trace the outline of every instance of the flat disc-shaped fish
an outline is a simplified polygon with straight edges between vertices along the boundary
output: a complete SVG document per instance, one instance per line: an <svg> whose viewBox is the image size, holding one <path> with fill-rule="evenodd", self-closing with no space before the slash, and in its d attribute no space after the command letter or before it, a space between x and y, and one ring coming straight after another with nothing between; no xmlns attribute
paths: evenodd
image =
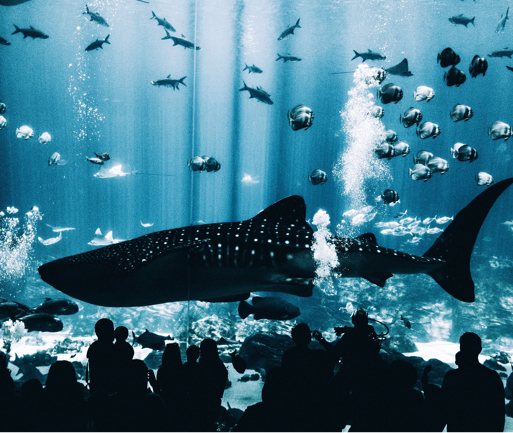
<svg viewBox="0 0 513 433"><path fill-rule="evenodd" d="M447 48L437 55L437 62L444 68L448 66L453 66L457 65L460 61L461 60L459 55L454 52L451 48Z"/></svg>
<svg viewBox="0 0 513 433"><path fill-rule="evenodd" d="M479 186L485 186L483 185L489 186L494 182L493 177L489 174L485 172L479 172L475 177L476 181Z"/></svg>
<svg viewBox="0 0 513 433"><path fill-rule="evenodd" d="M473 115L473 110L468 106L460 104L456 104L451 110L450 113L451 119L455 122L462 121L460 120L468 121Z"/></svg>
<svg viewBox="0 0 513 433"><path fill-rule="evenodd" d="M406 129L416 124L418 125L422 119L423 118L422 114L420 110L413 107L408 108L403 115L400 115L400 121Z"/></svg>
<svg viewBox="0 0 513 433"><path fill-rule="evenodd" d="M400 87L393 84L394 83L390 83L380 88L382 89L377 91L377 97L380 98L383 104L387 104L392 102L397 103L402 99L403 95L403 91Z"/></svg>
<svg viewBox="0 0 513 433"><path fill-rule="evenodd" d="M458 69L453 66L448 72L444 73L444 81L446 82L447 86L454 86L458 87L466 81L466 76L463 71L462 71Z"/></svg>
<svg viewBox="0 0 513 433"><path fill-rule="evenodd" d="M488 63L486 59L483 57L478 56L480 55L475 55L469 67L469 71L471 75L472 79L473 78L477 77L477 75L482 74L484 77L488 67Z"/></svg>
<svg viewBox="0 0 513 433"><path fill-rule="evenodd" d="M423 150L421 150L417 152L416 156L413 157L414 164L421 164L426 165L433 156L433 153Z"/></svg>
<svg viewBox="0 0 513 433"><path fill-rule="evenodd" d="M491 139L494 140L504 138L505 141L508 140L512 133L511 127L507 124L505 122L499 121L495 121L488 129L488 133Z"/></svg>
<svg viewBox="0 0 513 433"><path fill-rule="evenodd" d="M309 176L308 178L310 182L314 185L321 185L327 182L328 178L326 173L323 171L319 169L315 169Z"/></svg>
<svg viewBox="0 0 513 433"><path fill-rule="evenodd" d="M288 112L288 116L289 124L294 131L301 129L307 130L313 123L314 115L312 110L304 105L298 105Z"/></svg>
<svg viewBox="0 0 513 433"><path fill-rule="evenodd" d="M397 202L400 198L398 193L394 190L386 189L382 195L381 196L382 199L384 203L388 204Z"/></svg>

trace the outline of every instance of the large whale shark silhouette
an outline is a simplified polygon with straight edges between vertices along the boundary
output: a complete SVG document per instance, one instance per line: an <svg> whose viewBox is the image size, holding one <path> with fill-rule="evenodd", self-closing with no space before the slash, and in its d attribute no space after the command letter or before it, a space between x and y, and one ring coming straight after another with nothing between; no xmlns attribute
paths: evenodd
<svg viewBox="0 0 513 433"><path fill-rule="evenodd" d="M312 249L314 232L305 220L307 207L301 196L290 196L277 202L247 221L200 225L156 232L134 239L50 262L38 267L41 278L57 289L75 298L97 305L118 307L141 306L183 300L227 301L243 300L256 291L276 291L311 297L316 268ZM482 223L496 200L513 182L512 177L488 188L457 214L451 223L422 257L378 246L372 232L353 239L333 237L340 265L335 271L342 277L362 277L382 287L393 274L428 274L447 292L461 301L473 302L475 298L473 282L470 271L470 257Z"/></svg>

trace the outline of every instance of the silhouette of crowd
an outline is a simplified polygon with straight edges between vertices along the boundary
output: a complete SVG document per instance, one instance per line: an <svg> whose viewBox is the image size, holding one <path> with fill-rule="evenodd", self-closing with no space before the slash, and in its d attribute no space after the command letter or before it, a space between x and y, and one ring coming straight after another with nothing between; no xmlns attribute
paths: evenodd
<svg viewBox="0 0 513 433"><path fill-rule="evenodd" d="M428 382L430 366L425 369L422 378L423 392L415 388L418 373L413 365L403 360L396 360L388 364L380 357L380 342L363 309L353 315L353 327L334 328L341 338L334 344L327 342L319 332L310 330L308 324L300 323L292 331L293 346L283 353L281 366L267 370L260 403L248 407L231 431L340 431L350 424L350 431L442 431L446 425L448 431L503 431L505 414L504 387L498 374L479 363L478 356L481 351L481 340L476 333L464 333L460 339L460 350L456 355L457 369L447 371L441 388ZM78 382L73 364L67 361L57 361L50 366L44 387L38 379L26 380L17 393L8 366L8 357L0 351L0 430L5 431L217 431L222 411L221 402L228 378L228 371L219 357L216 341L204 339L199 346L191 345L186 352L187 361L183 364L178 343L167 344L156 376L142 360L133 359L134 350L127 341L128 331L125 327L114 328L113 321L103 318L95 324L96 341L87 350L88 366L86 376L87 387ZM318 350L310 349L312 335L323 347Z"/></svg>

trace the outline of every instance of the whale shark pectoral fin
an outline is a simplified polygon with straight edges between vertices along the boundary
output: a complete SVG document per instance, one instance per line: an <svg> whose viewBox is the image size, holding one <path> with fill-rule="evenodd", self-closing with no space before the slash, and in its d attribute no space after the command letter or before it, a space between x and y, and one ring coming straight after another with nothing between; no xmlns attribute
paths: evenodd
<svg viewBox="0 0 513 433"><path fill-rule="evenodd" d="M200 301L207 302L219 303L230 302L238 302L243 301L249 298L250 297L250 293L244 293L242 294L222 297L210 298L203 299Z"/></svg>
<svg viewBox="0 0 513 433"><path fill-rule="evenodd" d="M387 279L392 277L394 275L393 274L385 272L377 272L375 273L362 275L363 278L376 285L380 287L384 287Z"/></svg>

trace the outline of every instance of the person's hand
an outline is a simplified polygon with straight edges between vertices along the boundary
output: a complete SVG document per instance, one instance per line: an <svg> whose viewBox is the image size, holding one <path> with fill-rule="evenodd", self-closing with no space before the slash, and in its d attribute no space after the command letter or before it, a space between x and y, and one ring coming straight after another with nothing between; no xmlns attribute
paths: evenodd
<svg viewBox="0 0 513 433"><path fill-rule="evenodd" d="M337 336L340 336L346 332L349 328L346 326L342 327L335 327L334 329Z"/></svg>
<svg viewBox="0 0 513 433"><path fill-rule="evenodd" d="M320 341L323 337L321 333L319 331L315 330L312 332L312 336L315 340Z"/></svg>

